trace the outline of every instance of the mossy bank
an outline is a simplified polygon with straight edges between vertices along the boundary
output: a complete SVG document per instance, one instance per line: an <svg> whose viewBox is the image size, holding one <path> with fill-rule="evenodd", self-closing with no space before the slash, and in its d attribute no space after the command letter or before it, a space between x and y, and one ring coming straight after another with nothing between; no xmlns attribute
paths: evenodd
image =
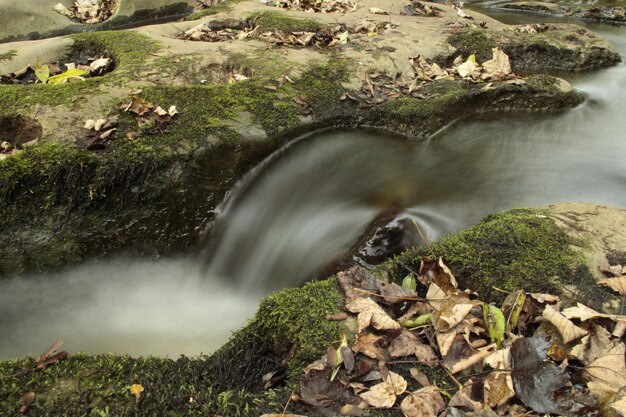
<svg viewBox="0 0 626 417"><path fill-rule="evenodd" d="M131 358L126 356L77 354L42 370L33 369L33 359L29 358L0 362L0 411L16 416L25 392L33 391L37 398L28 415L35 416L63 415L68 416L150 416L154 415L185 416L227 415L232 416L256 416L266 413L280 413L297 386L304 366L324 354L328 345L338 345L341 332L349 331L350 325L326 320L326 316L341 312L343 302L335 277L289 289L269 297L262 302L254 319L222 348L210 356L192 358L182 357L176 360L156 358ZM428 249L411 250L379 266L373 273L388 279L400 280L419 265L422 255L429 254L441 255L451 268L460 284L478 291L482 300L499 301L505 291L523 288L527 291L553 291L599 307L612 297L608 291L597 285L582 257L571 246L581 244L555 223L553 216L558 210L513 210L492 215L463 232L445 237ZM292 402L288 410L293 413L317 415L315 410L305 408L302 403ZM441 387L453 389L455 385L443 375L430 375ZM137 400L128 389L133 384L142 384L144 391Z"/></svg>

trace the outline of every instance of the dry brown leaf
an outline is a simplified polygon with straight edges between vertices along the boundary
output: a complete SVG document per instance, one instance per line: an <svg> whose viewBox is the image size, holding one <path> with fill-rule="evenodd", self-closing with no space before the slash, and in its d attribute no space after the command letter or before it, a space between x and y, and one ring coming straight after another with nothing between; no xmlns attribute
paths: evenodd
<svg viewBox="0 0 626 417"><path fill-rule="evenodd" d="M359 333L370 325L379 330L388 330L399 329L401 328L400 324L395 321L374 301L370 298L359 298L351 301L346 305L346 309L353 313L358 313Z"/></svg>
<svg viewBox="0 0 626 417"><path fill-rule="evenodd" d="M385 11L379 8L375 7L371 7L370 9L369 7L369 12L373 14L386 15L388 15L389 14Z"/></svg>
<svg viewBox="0 0 626 417"><path fill-rule="evenodd" d="M63 346L64 342L63 340L58 340L60 341L55 342L48 350L35 358L35 363L40 363L52 356L59 348Z"/></svg>
<svg viewBox="0 0 626 417"><path fill-rule="evenodd" d="M581 321L585 321L590 319L601 318L607 318L616 321L626 322L626 316L610 314L601 313L584 305L579 303L574 307L570 307L562 310L562 314L569 319L580 319Z"/></svg>
<svg viewBox="0 0 626 417"><path fill-rule="evenodd" d="M427 386L411 393L401 402L401 412L407 417L435 417L445 409L445 403L439 391L435 386Z"/></svg>
<svg viewBox="0 0 626 417"><path fill-rule="evenodd" d="M626 332L626 322L621 321L616 323L615 327L611 335L617 338L621 338Z"/></svg>
<svg viewBox="0 0 626 417"><path fill-rule="evenodd" d="M480 349L476 353L469 357L465 359L459 361L453 364L445 365L453 375L454 374L469 368L474 365L480 362L490 355L491 351L496 347L496 344L492 344Z"/></svg>
<svg viewBox="0 0 626 417"><path fill-rule="evenodd" d="M492 49L493 58L487 61L482 64L483 72L481 78L485 79L500 80L506 77L512 73L511 66L509 61L509 57L498 47Z"/></svg>
<svg viewBox="0 0 626 417"><path fill-rule="evenodd" d="M469 379L463 386L463 388L455 393L451 399L448 405L450 407L454 407L471 410L477 410L483 408L483 403L472 399L472 389L475 383L474 379Z"/></svg>
<svg viewBox="0 0 626 417"><path fill-rule="evenodd" d="M390 371L385 381L373 386L369 391L359 394L360 397L367 401L370 406L377 408L390 408L395 404L397 396L405 392L407 384L403 377L396 373Z"/></svg>
<svg viewBox="0 0 626 417"><path fill-rule="evenodd" d="M437 356L430 346L421 342L417 336L410 331L405 329L399 336L394 339L389 347L389 352L392 357L403 357L413 355L415 355L420 362L429 365L433 365L437 363Z"/></svg>
<svg viewBox="0 0 626 417"><path fill-rule="evenodd" d="M626 396L621 396L618 400L610 404L610 407L616 411L622 416L626 416Z"/></svg>
<svg viewBox="0 0 626 417"><path fill-rule="evenodd" d="M501 406L507 402L515 396L515 392L513 387L513 383L510 372L496 371L489 374L489 376L485 379L483 393L484 391L484 399L485 405L494 408Z"/></svg>
<svg viewBox="0 0 626 417"><path fill-rule="evenodd" d="M550 294L538 293L530 293L529 296L536 300L540 303L556 303L560 301L560 299L558 296Z"/></svg>
<svg viewBox="0 0 626 417"><path fill-rule="evenodd" d="M418 383L424 387L428 386L432 385L431 384L427 376L416 368L411 368L409 371L411 375Z"/></svg>
<svg viewBox="0 0 626 417"><path fill-rule="evenodd" d="M458 331L456 328L449 331L441 333L436 333L436 340L441 356L445 357L452 346L456 338Z"/></svg>
<svg viewBox="0 0 626 417"><path fill-rule="evenodd" d="M436 310L439 310L444 303L445 303L448 298L447 294L437 285L434 283L430 283L427 293L426 298L431 307Z"/></svg>
<svg viewBox="0 0 626 417"><path fill-rule="evenodd" d="M453 291L458 287L458 284L450 269L445 264L440 256L437 260L435 260L428 258L424 258L420 266L419 275L419 279L424 285L428 285L430 283L434 283L446 293Z"/></svg>
<svg viewBox="0 0 626 417"><path fill-rule="evenodd" d="M548 321L556 327L563 338L563 342L567 344L584 336L589 333L585 330L576 326L569 320L551 306L547 305L544 309L542 316Z"/></svg>
<svg viewBox="0 0 626 417"><path fill-rule="evenodd" d="M510 370L511 368L509 359L510 353L510 347L495 351L483 360L484 364L489 365L492 369L503 370Z"/></svg>
<svg viewBox="0 0 626 417"><path fill-rule="evenodd" d="M23 405L20 407L19 412L22 415L26 414L29 410L32 405L35 401L36 397L35 393L31 391L24 393L23 401Z"/></svg>
<svg viewBox="0 0 626 417"><path fill-rule="evenodd" d="M609 393L614 394L619 392L626 387L626 366L624 357L626 350L624 343L619 343L592 362L586 367L586 373L589 380L588 385L589 390L595 395L601 397Z"/></svg>
<svg viewBox="0 0 626 417"><path fill-rule="evenodd" d="M603 279L599 281L600 284L608 286L609 288L623 296L626 296L626 276L622 276L620 277Z"/></svg>
<svg viewBox="0 0 626 417"><path fill-rule="evenodd" d="M357 339L352 349L355 353L359 352L371 358L381 360L385 357L375 344L382 337L369 333L364 333L358 335Z"/></svg>
<svg viewBox="0 0 626 417"><path fill-rule="evenodd" d="M464 303L454 300L450 300L440 306L440 309L433 313L433 318L435 330L444 332L450 330L462 321L472 309L476 303L470 302Z"/></svg>

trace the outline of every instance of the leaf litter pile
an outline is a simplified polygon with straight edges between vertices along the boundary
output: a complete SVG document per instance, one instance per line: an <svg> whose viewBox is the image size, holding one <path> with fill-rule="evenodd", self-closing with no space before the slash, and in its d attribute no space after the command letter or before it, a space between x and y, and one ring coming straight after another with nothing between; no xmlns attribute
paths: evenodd
<svg viewBox="0 0 626 417"><path fill-rule="evenodd" d="M0 76L0 84L49 84L51 85L83 81L87 78L103 75L114 70L115 62L106 50L103 54L79 59L71 61L59 61L52 63L42 63L40 59L37 59L36 63L17 72L6 74Z"/></svg>
<svg viewBox="0 0 626 417"><path fill-rule="evenodd" d="M381 281L364 268L356 266L338 274L338 280L345 295L345 308L358 330L352 344L344 334L338 346L329 346L326 355L305 368L299 391L293 398L315 408L324 414L339 412L343 415L366 416L368 409L399 409L406 417L528 415L556 414L581 416L624 415L626 411L626 376L624 334L626 327L626 316L601 313L579 303L567 306L558 296L520 291L509 293L502 305L497 306L480 300L478 294L459 288L453 274L441 259L423 258L419 271L410 272L401 285ZM612 277L600 282L625 296L626 292L626 268L619 266L610 269ZM447 375L450 382L445 388L434 385L428 375ZM343 318L327 317L330 321Z"/></svg>
<svg viewBox="0 0 626 417"><path fill-rule="evenodd" d="M465 61L461 55L455 59L451 68L443 68L436 63L427 61L423 56L419 55L409 58L414 73L408 76L402 73L396 73L392 74L375 72L365 76L360 92L356 94L345 93L341 96L341 100L349 99L360 103L360 107L367 108L400 97L411 97L421 99L429 99L432 95L423 94L420 90L433 81L449 79L461 79L471 84L484 84L481 89L485 91L495 88L494 83L524 85L526 81L512 72L509 57L499 48L492 48L493 58L480 64L472 53Z"/></svg>
<svg viewBox="0 0 626 417"><path fill-rule="evenodd" d="M68 17L73 21L84 24L94 24L102 22L110 18L114 13L118 3L114 0L75 0L73 5L68 8L62 3L57 3L53 8L54 11Z"/></svg>
<svg viewBox="0 0 626 417"><path fill-rule="evenodd" d="M292 11L299 11L315 13L335 14L340 13L352 12L356 10L358 5L357 1L343 0L279 0L275 1L271 0L264 3Z"/></svg>
<svg viewBox="0 0 626 417"><path fill-rule="evenodd" d="M243 21L236 19L227 19L220 21L212 21L201 24L180 34L181 39L194 41L217 42L248 39L258 39L272 44L299 47L332 47L346 44L350 41L354 41L364 36L371 37L381 34L385 31L394 27L390 22L376 22L365 20L350 28L343 24L323 28L316 31L291 31L277 30L261 32L259 26L255 24L254 19Z"/></svg>

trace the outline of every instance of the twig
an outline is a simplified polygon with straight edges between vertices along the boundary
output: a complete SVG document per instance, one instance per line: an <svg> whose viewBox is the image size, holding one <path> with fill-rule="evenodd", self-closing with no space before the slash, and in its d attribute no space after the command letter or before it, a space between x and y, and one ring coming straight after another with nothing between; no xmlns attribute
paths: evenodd
<svg viewBox="0 0 626 417"><path fill-rule="evenodd" d="M287 402L284 407L282 412L281 415L285 415L287 411L289 405L295 393L295 391L292 391Z"/></svg>
<svg viewBox="0 0 626 417"><path fill-rule="evenodd" d="M430 252L434 259L436 259L437 258L428 239L425 237L415 219L411 219L418 232L424 242L424 243Z"/></svg>

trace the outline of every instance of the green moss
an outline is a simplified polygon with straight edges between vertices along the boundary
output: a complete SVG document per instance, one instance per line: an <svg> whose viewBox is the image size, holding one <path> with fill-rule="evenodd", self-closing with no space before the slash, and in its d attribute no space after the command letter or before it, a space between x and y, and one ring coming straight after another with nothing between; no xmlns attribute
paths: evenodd
<svg viewBox="0 0 626 417"><path fill-rule="evenodd" d="M455 275L461 286L476 290L483 300L498 300L504 297L496 288L506 291L521 290L558 293L564 284L584 284L593 285L590 277L585 277L579 270L583 264L582 258L570 249L571 240L543 211L520 209L503 212L488 216L478 224L457 234L446 236L431 247L435 255L442 256ZM406 270L401 264L418 269L422 257L430 254L429 249L421 248L404 253L388 264L396 278L406 275Z"/></svg>
<svg viewBox="0 0 626 417"><path fill-rule="evenodd" d="M0 53L0 61L9 61L13 59L17 54L18 51L14 49L12 49L8 51L3 53Z"/></svg>
<svg viewBox="0 0 626 417"><path fill-rule="evenodd" d="M260 32L263 32L277 30L287 32L306 31L311 32L315 32L322 29L324 26L315 20L309 19L299 19L290 16L284 12L272 11L264 12L255 13L249 16L249 20L259 27Z"/></svg>
<svg viewBox="0 0 626 417"><path fill-rule="evenodd" d="M184 19L188 21L200 19L204 17L216 14L221 13L229 12L234 4L238 3L246 0L226 0L214 6L194 12Z"/></svg>
<svg viewBox="0 0 626 417"><path fill-rule="evenodd" d="M491 59L492 55L492 48L496 47L496 43L484 30L476 29L472 29L453 34L448 39L448 43L457 49L453 56L448 57L448 61L450 61L460 54L465 58L472 54L476 55L478 61L481 62Z"/></svg>

